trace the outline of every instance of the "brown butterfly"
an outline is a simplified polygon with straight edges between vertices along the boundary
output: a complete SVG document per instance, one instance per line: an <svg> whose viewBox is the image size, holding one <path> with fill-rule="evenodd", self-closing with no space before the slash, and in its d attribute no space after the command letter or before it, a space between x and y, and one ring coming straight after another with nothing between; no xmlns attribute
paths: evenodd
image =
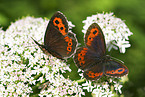
<svg viewBox="0 0 145 97"><path fill-rule="evenodd" d="M108 55L106 55L106 46L104 37L103 33L101 29L97 23L92 23L94 24L91 24L87 31L86 35L85 36L85 42L86 46L78 48L74 57L74 60L78 68L80 68L85 71L84 72L83 74L86 79L91 80L96 80L100 78L105 75L107 76L111 76L118 77L128 74L128 68L122 63L116 60L112 57Z"/></svg>
<svg viewBox="0 0 145 97"><path fill-rule="evenodd" d="M77 44L77 40L74 33L68 32L69 31L68 22L66 18L61 12L57 11L51 18L49 22L45 33L44 40L44 45L39 44L37 41L32 38L34 41L41 49L44 53L53 55L53 56L58 58L60 59L64 59L70 57L71 57L71 56L74 52L76 48Z"/></svg>

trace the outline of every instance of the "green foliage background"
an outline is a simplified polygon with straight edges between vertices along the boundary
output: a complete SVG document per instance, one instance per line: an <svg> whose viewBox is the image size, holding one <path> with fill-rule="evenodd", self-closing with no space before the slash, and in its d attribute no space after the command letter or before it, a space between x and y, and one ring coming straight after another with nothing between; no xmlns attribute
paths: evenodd
<svg viewBox="0 0 145 97"><path fill-rule="evenodd" d="M125 21L125 22L133 33L133 34L130 38L131 47L127 49L126 53L125 54L121 54L117 51L111 50L111 55L124 61L126 65L129 69L129 82L128 82L124 85L123 92L126 97L144 97L145 95L145 44L144 46L145 40L145 0L0 0L0 27L3 27L3 30L6 30L10 23L15 21L23 16L27 16L28 15L38 17L45 17L50 18L56 11L60 11L65 14L65 15L69 21L73 21L71 22L76 26L73 30L73 32L77 34L78 41L83 44L83 38L82 40L83 35L81 32L83 25L82 21L86 19L87 16L90 16L97 13L98 12L114 12L115 16L120 18Z"/></svg>

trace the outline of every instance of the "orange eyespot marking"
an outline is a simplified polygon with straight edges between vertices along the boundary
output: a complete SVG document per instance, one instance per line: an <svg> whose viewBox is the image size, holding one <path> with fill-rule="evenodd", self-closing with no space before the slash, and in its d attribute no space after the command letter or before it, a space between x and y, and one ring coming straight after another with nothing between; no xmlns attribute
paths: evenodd
<svg viewBox="0 0 145 97"><path fill-rule="evenodd" d="M84 52L80 52L78 55L78 57L83 56L86 54Z"/></svg>
<svg viewBox="0 0 145 97"><path fill-rule="evenodd" d="M79 63L81 67L85 62L86 61L81 61Z"/></svg>
<svg viewBox="0 0 145 97"><path fill-rule="evenodd" d="M89 36L88 34L87 43L85 43L89 46L91 46L91 42L95 39L93 38L96 37L98 35L99 31L97 28L92 28L94 29L91 29Z"/></svg>
<svg viewBox="0 0 145 97"><path fill-rule="evenodd" d="M70 38L67 36L64 38L66 42L68 42Z"/></svg>
<svg viewBox="0 0 145 97"><path fill-rule="evenodd" d="M70 42L72 41L68 42L68 46L72 46L72 42Z"/></svg>
<svg viewBox="0 0 145 97"><path fill-rule="evenodd" d="M87 41L87 43L85 43L89 46L91 46L91 42Z"/></svg>
<svg viewBox="0 0 145 97"><path fill-rule="evenodd" d="M83 48L83 50L89 50L87 48Z"/></svg>
<svg viewBox="0 0 145 97"><path fill-rule="evenodd" d="M84 57L83 56L79 56L78 59L78 61L80 61L84 60Z"/></svg>
<svg viewBox="0 0 145 97"><path fill-rule="evenodd" d="M78 57L83 55L81 54L83 53L80 53L79 52Z"/></svg>
<svg viewBox="0 0 145 97"><path fill-rule="evenodd" d="M55 17L53 21L53 23L55 26L59 26L57 25L62 24L62 19Z"/></svg>
<svg viewBox="0 0 145 97"><path fill-rule="evenodd" d="M71 39L67 36L64 38L66 42L72 41L72 39Z"/></svg>
<svg viewBox="0 0 145 97"><path fill-rule="evenodd" d="M81 67L85 62L84 60L84 56L85 56L87 52L87 48L83 48L83 50L79 53L78 54L78 60Z"/></svg>
<svg viewBox="0 0 145 97"><path fill-rule="evenodd" d="M97 36L99 32L100 31L96 28L95 28L90 31L92 35Z"/></svg>
<svg viewBox="0 0 145 97"><path fill-rule="evenodd" d="M93 41L93 37L88 37L89 42L90 41Z"/></svg>
<svg viewBox="0 0 145 97"><path fill-rule="evenodd" d="M66 29L63 23L62 24L62 19L60 18L55 17L53 21L53 24L58 27L59 30L62 34L63 35L65 36L67 33L65 31Z"/></svg>
<svg viewBox="0 0 145 97"><path fill-rule="evenodd" d="M88 75L88 77L93 78L101 76L103 73L104 72L99 73L95 73L91 71L90 71L85 75Z"/></svg>
<svg viewBox="0 0 145 97"><path fill-rule="evenodd" d="M72 48L73 47L67 47L67 51L70 52L71 52Z"/></svg>
<svg viewBox="0 0 145 97"><path fill-rule="evenodd" d="M64 25L63 24L59 24L58 26L59 30L62 34L64 37L67 33L65 31L66 29Z"/></svg>
<svg viewBox="0 0 145 97"><path fill-rule="evenodd" d="M86 50L82 50L78 55L79 56L85 56L87 52Z"/></svg>
<svg viewBox="0 0 145 97"><path fill-rule="evenodd" d="M121 74L126 70L124 68L120 68L116 70L107 71L106 73L111 74Z"/></svg>
<svg viewBox="0 0 145 97"><path fill-rule="evenodd" d="M68 47L67 48L67 52L68 50L67 54L70 54L68 53L72 51L72 47L73 43L72 44L72 39L67 36L64 38L67 43Z"/></svg>
<svg viewBox="0 0 145 97"><path fill-rule="evenodd" d="M81 53L86 53L88 51L86 50L82 50Z"/></svg>

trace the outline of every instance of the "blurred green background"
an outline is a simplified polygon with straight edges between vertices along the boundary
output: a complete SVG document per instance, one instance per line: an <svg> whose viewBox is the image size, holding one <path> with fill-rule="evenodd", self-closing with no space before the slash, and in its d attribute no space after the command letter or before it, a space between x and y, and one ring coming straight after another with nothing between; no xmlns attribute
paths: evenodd
<svg viewBox="0 0 145 97"><path fill-rule="evenodd" d="M0 27L3 27L3 31L4 29L5 31L10 24L23 16L27 16L28 15L38 17L45 17L49 18L57 11L61 11L67 18L70 21L77 27L73 28L73 32L77 34L78 41L83 44L83 38L82 40L83 34L79 32L81 32L83 25L82 21L86 19L87 16L91 16L92 15L97 13L95 12L114 12L115 16L124 20L127 25L133 33L133 34L130 38L131 47L127 49L126 53L124 54L120 54L119 51L111 50L111 55L124 61L126 65L129 69L129 82L125 83L123 90L123 94L127 97L145 97L145 44L144 46L145 40L145 0L0 0Z"/></svg>

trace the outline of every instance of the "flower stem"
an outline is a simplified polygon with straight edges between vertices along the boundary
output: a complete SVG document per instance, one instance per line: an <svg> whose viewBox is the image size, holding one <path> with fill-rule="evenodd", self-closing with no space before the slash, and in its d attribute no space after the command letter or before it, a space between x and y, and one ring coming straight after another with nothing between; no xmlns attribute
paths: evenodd
<svg viewBox="0 0 145 97"><path fill-rule="evenodd" d="M86 81L86 79L85 78L75 81L74 82L80 83Z"/></svg>

